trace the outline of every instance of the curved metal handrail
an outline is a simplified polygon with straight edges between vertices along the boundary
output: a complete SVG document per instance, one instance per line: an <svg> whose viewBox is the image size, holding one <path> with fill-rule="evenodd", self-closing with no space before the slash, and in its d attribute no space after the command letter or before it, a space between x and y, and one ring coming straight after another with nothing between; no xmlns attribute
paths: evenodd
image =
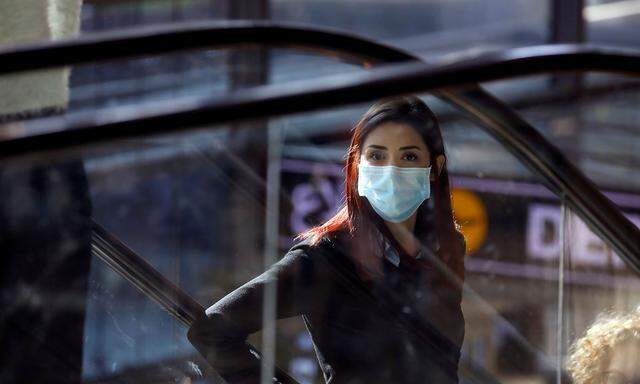
<svg viewBox="0 0 640 384"><path fill-rule="evenodd" d="M221 122L241 118L273 116L275 111L290 113L371 100L377 97L400 93L433 90L444 87L556 70L598 70L638 74L640 56L634 51L575 45L547 46L514 49L456 62L442 62L435 65L408 63L367 73L335 77L333 81L322 80L322 84L311 84L308 92L291 91L291 85L259 87L242 91L218 101L191 100L183 106L163 105L164 113L140 109L120 119L106 119L101 121L92 115L69 120L60 117L41 120L58 132L0 142L0 157L37 149L54 148L140 134L165 132L200 124ZM16 71L22 62L25 69L41 69L59 65L91 61L94 57L107 58L174 51L180 49L251 42L290 44L291 40L319 49L336 49L334 56L355 58L347 49L354 48L365 64L420 60L414 55L368 40L322 28L301 28L296 24L249 21L202 22L113 33L21 48L0 52L0 73ZM638 229L554 146L510 108L477 86L471 84L462 90L441 89L436 95L462 109L531 169L540 173L552 191L565 198L571 208L607 242L636 272L640 273L640 235Z"/></svg>
<svg viewBox="0 0 640 384"><path fill-rule="evenodd" d="M401 63L363 73L327 76L316 79L242 89L213 100L209 97L189 97L139 106L134 109L127 107L115 107L67 116L57 116L33 120L30 124L34 131L44 133L0 140L0 159L15 156L28 152L63 148L120 138L183 131L199 125L224 123L240 119L260 118L341 106L345 104L369 101L387 95L409 92L439 91L444 88L469 85L463 88L466 93L478 93L478 100L484 92L473 83L555 71L602 71L640 75L640 52L576 45L542 45L482 55L460 61L435 61L428 64L420 62ZM535 157L537 152L552 154L552 145L542 136L527 132L519 132L536 141L537 151L529 151L528 157ZM519 137L518 130L512 128L507 132L500 132L499 138L510 148ZM482 116L477 109L483 107L476 102L465 104L465 111L477 117ZM560 160L561 154L554 154L554 161Z"/></svg>
<svg viewBox="0 0 640 384"><path fill-rule="evenodd" d="M104 262L111 268L137 287L142 292L170 313L176 319L188 327L196 320L204 316L205 310L199 303L160 273L154 267L128 247L116 237L91 218L92 233L91 250L92 254ZM287 372L275 366L275 376L280 384L297 384L296 380L291 377ZM260 353L254 346L247 344L253 354L259 357Z"/></svg>
<svg viewBox="0 0 640 384"><path fill-rule="evenodd" d="M0 74L57 67L139 56L143 56L210 47L215 49L241 44L285 46L318 53L324 56L330 56L358 65L370 66L375 62L399 62L419 58L390 46L333 28L323 27L313 27L306 24L291 22L275 22L259 20L208 20L154 25L92 34L46 42L31 43L9 48L0 49Z"/></svg>

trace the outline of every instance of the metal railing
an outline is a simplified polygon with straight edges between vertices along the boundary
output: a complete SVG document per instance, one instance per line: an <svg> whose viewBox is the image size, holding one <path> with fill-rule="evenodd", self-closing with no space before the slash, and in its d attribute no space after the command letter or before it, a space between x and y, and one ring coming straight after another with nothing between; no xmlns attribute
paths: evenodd
<svg viewBox="0 0 640 384"><path fill-rule="evenodd" d="M206 123L218 123L239 119L272 116L372 100L385 95L432 90L437 96L459 108L500 142L527 166L539 175L553 192L566 200L570 207L612 248L621 256L634 271L640 272L640 231L562 153L508 106L491 96L473 82L510 78L514 76L561 70L585 71L590 70L639 74L640 53L634 51L574 45L548 46L514 49L461 61L430 64L408 63L363 74L340 76L304 85L302 90L286 85L263 86L241 91L218 100L187 100L179 106L173 101L125 114L117 109L71 119L57 118L41 119L52 133L0 141L0 156L5 157L21 153L85 144L123 137L180 130ZM378 64L420 60L412 54L359 37L324 28L312 28L298 24L261 21L206 21L113 32L52 43L44 43L0 52L0 74L88 62L99 59L118 58L196 48L219 47L243 43L281 45L324 52L368 66ZM463 84L468 86L457 90L449 87Z"/></svg>

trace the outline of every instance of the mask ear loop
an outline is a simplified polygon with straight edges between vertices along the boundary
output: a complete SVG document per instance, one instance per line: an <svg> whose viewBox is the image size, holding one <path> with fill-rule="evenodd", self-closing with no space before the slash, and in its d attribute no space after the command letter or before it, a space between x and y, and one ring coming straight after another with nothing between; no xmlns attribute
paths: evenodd
<svg viewBox="0 0 640 384"><path fill-rule="evenodd" d="M431 225L429 229L434 232L429 234L427 240L429 248L437 252L440 248L439 237L437 233L437 215L435 203L435 195L438 178L440 173L436 161L435 151L430 149L429 179L430 195L426 202L427 206L427 210L431 216ZM431 180L431 176L433 173L434 181Z"/></svg>
<svg viewBox="0 0 640 384"><path fill-rule="evenodd" d="M432 151L430 147L429 149L429 153L430 157L429 162L430 173L429 178L430 185L434 184L436 180L432 181L431 182L431 177L432 173L434 175L434 179L438 177L437 173L438 169L437 165L435 161L434 151ZM435 172L433 172L434 166L435 164Z"/></svg>

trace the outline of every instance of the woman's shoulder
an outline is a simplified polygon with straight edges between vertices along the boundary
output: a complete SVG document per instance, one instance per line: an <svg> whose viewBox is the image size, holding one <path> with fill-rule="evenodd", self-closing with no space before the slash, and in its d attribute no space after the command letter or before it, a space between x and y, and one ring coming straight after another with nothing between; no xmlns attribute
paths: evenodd
<svg viewBox="0 0 640 384"><path fill-rule="evenodd" d="M348 237L345 233L339 232L333 232L323 236L316 242L310 237L300 240L292 245L286 254L291 256L298 257L314 260L331 261L335 262L344 258L345 254L346 244Z"/></svg>
<svg viewBox="0 0 640 384"><path fill-rule="evenodd" d="M324 236L315 243L309 237L296 243L291 247L285 257L290 257L291 262L296 264L301 271L308 275L320 275L326 277L326 282L332 281L338 284L344 284L345 280L350 280L357 277L356 272L356 267L349 255L351 242L349 234L342 232L334 232Z"/></svg>
<svg viewBox="0 0 640 384"><path fill-rule="evenodd" d="M297 241L290 247L287 253L294 252L299 253L310 258L313 255L321 254L327 251L334 250L341 246L342 239L342 235L338 233L331 233L322 236L321 238L314 242L312 237L308 237Z"/></svg>

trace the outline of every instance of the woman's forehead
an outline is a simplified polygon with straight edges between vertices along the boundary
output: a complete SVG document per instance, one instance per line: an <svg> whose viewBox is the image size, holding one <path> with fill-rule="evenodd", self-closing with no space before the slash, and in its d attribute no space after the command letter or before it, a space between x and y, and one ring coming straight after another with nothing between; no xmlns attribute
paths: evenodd
<svg viewBox="0 0 640 384"><path fill-rule="evenodd" d="M392 149L396 149L404 146L415 145L426 149L426 144L418 131L409 124L394 122L384 122L372 130L366 137L364 143L364 147L371 144L375 144L385 146Z"/></svg>

